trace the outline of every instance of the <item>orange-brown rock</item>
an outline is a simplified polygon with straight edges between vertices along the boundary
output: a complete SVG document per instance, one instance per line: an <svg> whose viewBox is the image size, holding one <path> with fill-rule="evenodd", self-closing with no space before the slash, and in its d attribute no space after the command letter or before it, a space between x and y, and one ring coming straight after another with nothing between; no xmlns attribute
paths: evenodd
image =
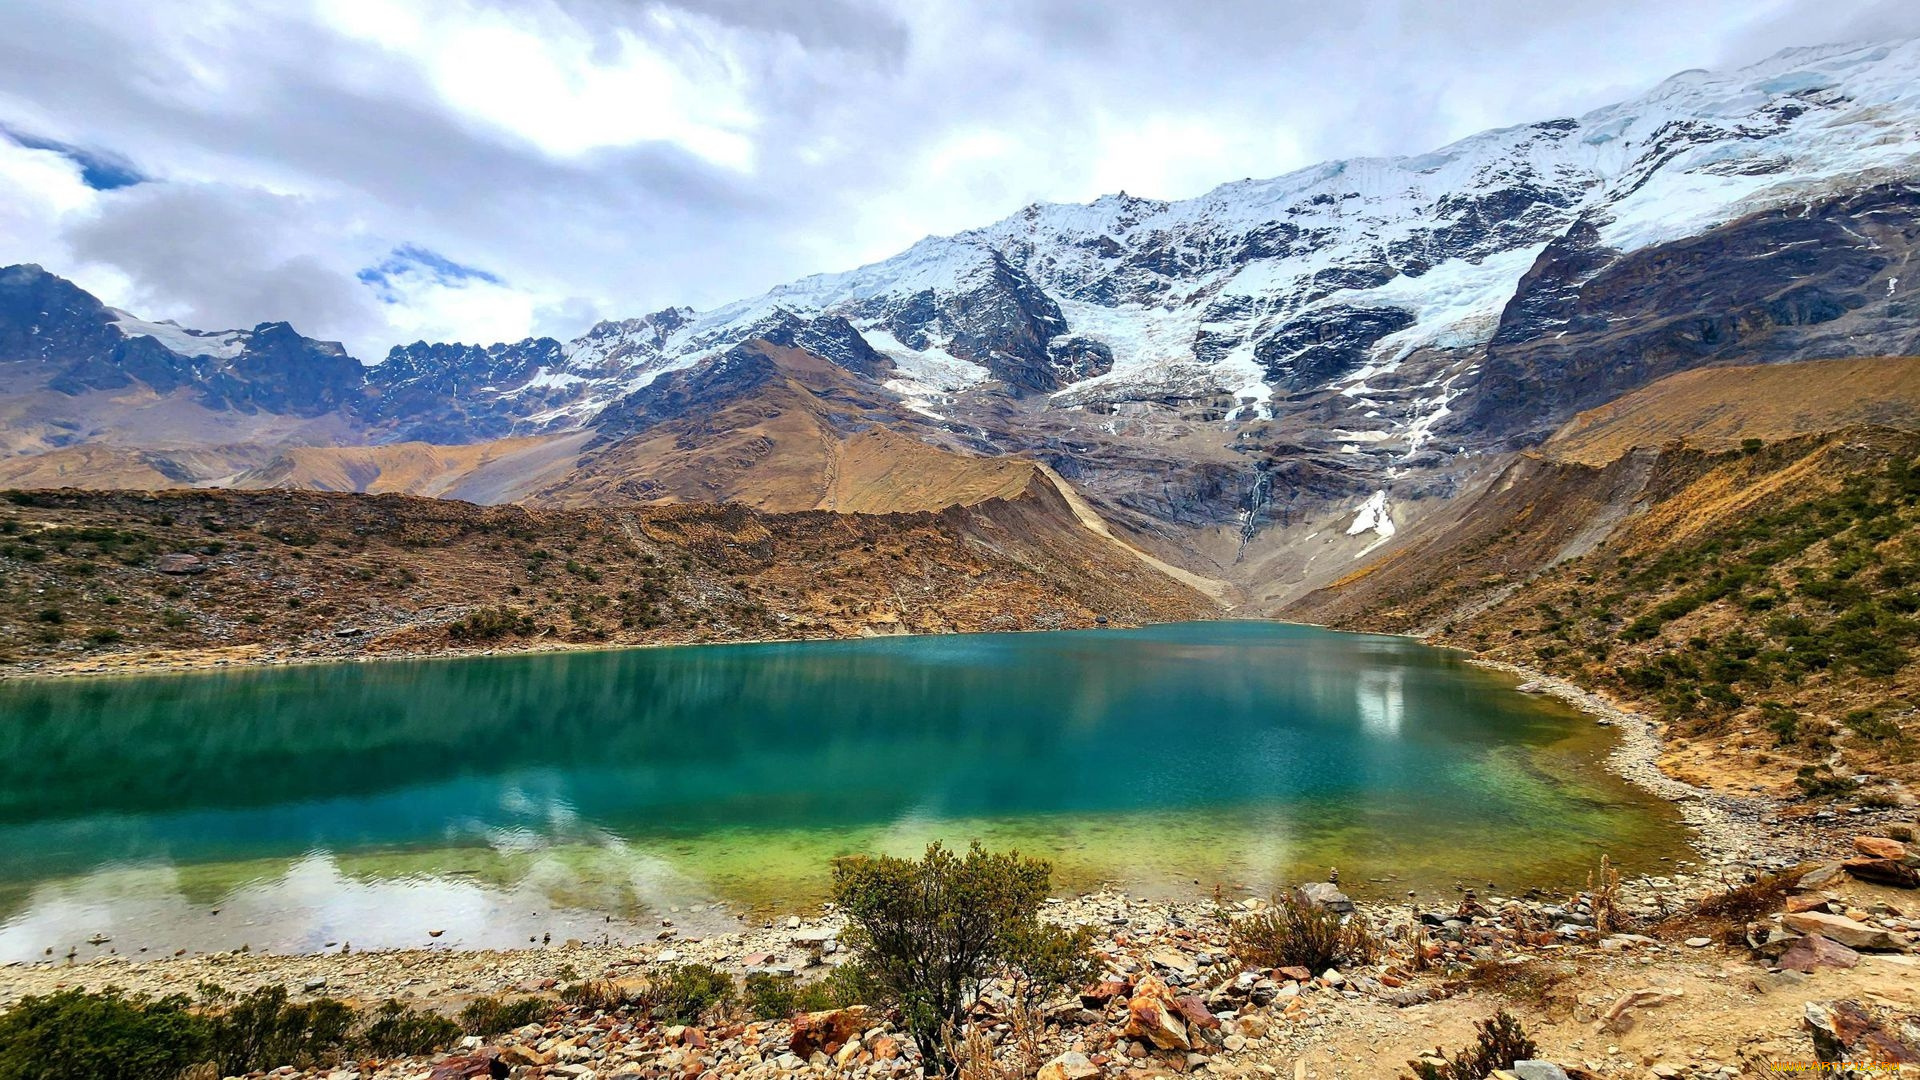
<svg viewBox="0 0 1920 1080"><path fill-rule="evenodd" d="M825 1053L830 1057L862 1032L867 1012L865 1006L854 1006L846 1009L807 1013L794 1017L789 1044L790 1051L803 1059L809 1059L814 1052Z"/></svg>
<svg viewBox="0 0 1920 1080"><path fill-rule="evenodd" d="M1853 841L1855 852L1872 859L1886 859L1897 860L1904 859L1907 854L1906 845L1897 840L1874 836L1856 836Z"/></svg>

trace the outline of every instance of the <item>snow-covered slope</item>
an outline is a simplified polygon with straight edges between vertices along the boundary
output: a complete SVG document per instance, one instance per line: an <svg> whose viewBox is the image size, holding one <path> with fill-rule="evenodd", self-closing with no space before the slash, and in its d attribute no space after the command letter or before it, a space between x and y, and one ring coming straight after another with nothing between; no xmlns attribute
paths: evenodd
<svg viewBox="0 0 1920 1080"><path fill-rule="evenodd" d="M922 241L893 258L848 272L812 276L707 313L677 308L640 319L599 325L520 383L491 391L510 398L537 387L539 407L517 412L515 427L575 426L659 374L716 354L773 321L837 316L891 363L893 388L921 410L988 381L1065 406L1223 393L1239 397L1236 419L1270 416L1275 397L1328 386L1365 398L1369 383L1421 348L1464 349L1487 343L1516 288L1545 247L1578 223L1596 228L1600 245L1620 254L1690 236L1749 213L1920 174L1920 42L1792 49L1738 72L1683 72L1638 98L1580 116L1482 133L1420 157L1333 161L1278 178L1232 182L1194 199L1170 203L1115 194L1086 205L1036 205L986 228ZM1404 425L1430 427L1451 393L1442 387L1404 406Z"/></svg>

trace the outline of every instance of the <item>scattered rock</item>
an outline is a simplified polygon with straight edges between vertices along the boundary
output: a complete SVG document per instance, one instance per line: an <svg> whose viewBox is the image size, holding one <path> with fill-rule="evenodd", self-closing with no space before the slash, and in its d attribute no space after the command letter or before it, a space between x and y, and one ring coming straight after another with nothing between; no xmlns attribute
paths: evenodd
<svg viewBox="0 0 1920 1080"><path fill-rule="evenodd" d="M1907 852L1905 844L1900 841L1889 838L1873 836L1856 836L1853 841L1854 850L1863 856L1874 859L1886 859L1899 860L1906 858Z"/></svg>
<svg viewBox="0 0 1920 1080"><path fill-rule="evenodd" d="M1647 987L1630 991L1617 998L1600 1021L1600 1027L1604 1030L1623 1033L1631 1030L1635 1023L1631 1010L1658 1007L1685 996L1682 990L1657 987Z"/></svg>
<svg viewBox="0 0 1920 1080"><path fill-rule="evenodd" d="M1867 951L1903 951L1908 944L1904 936L1879 928L1871 927L1844 916L1818 912L1801 912L1785 914L1782 921L1786 927L1804 934L1819 934L1853 949Z"/></svg>
<svg viewBox="0 0 1920 1080"><path fill-rule="evenodd" d="M1870 1061L1885 1065L1920 1064L1920 1051L1888 1030L1859 1003L1851 1000L1808 1002L1804 1008L1805 1022L1812 1036L1817 1060L1826 1063L1849 1061Z"/></svg>
<svg viewBox="0 0 1920 1080"><path fill-rule="evenodd" d="M508 1066L500 1060L498 1051L487 1049L473 1055L446 1059L434 1067L429 1076L429 1080L470 1080L481 1077L507 1077L510 1071Z"/></svg>
<svg viewBox="0 0 1920 1080"><path fill-rule="evenodd" d="M1090 1061L1085 1054L1077 1052L1067 1052L1055 1058L1040 1069L1036 1075L1035 1080L1093 1080L1101 1075L1101 1070Z"/></svg>
<svg viewBox="0 0 1920 1080"><path fill-rule="evenodd" d="M1857 966L1861 957L1855 950L1818 934L1809 934L1795 942L1776 961L1779 968L1808 973L1819 967L1847 969Z"/></svg>
<svg viewBox="0 0 1920 1080"><path fill-rule="evenodd" d="M850 1041L857 1039L864 1028L868 1010L863 1006L853 1006L845 1009L802 1014L794 1018L789 1043L790 1052L805 1059L815 1053L834 1054Z"/></svg>

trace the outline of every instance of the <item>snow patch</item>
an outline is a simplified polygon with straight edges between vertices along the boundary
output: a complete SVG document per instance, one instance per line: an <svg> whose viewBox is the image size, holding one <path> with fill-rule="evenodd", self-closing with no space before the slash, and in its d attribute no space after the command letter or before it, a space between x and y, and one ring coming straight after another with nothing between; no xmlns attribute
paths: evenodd
<svg viewBox="0 0 1920 1080"><path fill-rule="evenodd" d="M243 352L250 335L241 331L208 332L186 329L171 321L148 322L116 309L110 309L114 314L113 325L125 338L150 337L171 352L184 357L208 356L232 360Z"/></svg>
<svg viewBox="0 0 1920 1080"><path fill-rule="evenodd" d="M1383 539L1392 537L1397 530L1389 514L1387 492L1383 489L1375 491L1358 509L1355 518L1345 531L1348 536L1356 536L1371 531Z"/></svg>

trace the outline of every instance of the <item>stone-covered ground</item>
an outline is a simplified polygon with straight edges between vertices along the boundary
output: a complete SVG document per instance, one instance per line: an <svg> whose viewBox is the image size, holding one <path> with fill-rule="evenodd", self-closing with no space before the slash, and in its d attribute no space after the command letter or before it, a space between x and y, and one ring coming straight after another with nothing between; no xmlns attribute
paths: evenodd
<svg viewBox="0 0 1920 1080"><path fill-rule="evenodd" d="M1714 1078L1764 1075L1794 1063L1875 1053L1920 1064L1920 893L1911 887L1920 850L1890 836L1852 836L1790 890L1765 894L1753 910L1702 915L1700 900L1767 868L1753 865L1625 882L1619 893L1617 930L1596 897L1462 895L1444 909L1362 908L1388 946L1378 962L1345 970L1247 969L1228 954L1227 922L1260 909L1261 898L1168 904L1108 892L1048 902L1048 919L1097 927L1100 974L1082 990L1022 1011L1002 984L989 985L975 1016L1005 1071L971 1075L1077 1080L1202 1072L1225 1077L1385 1077L1409 1075L1408 1060L1471 1043L1476 1022L1507 1008L1521 1019L1545 1063L1520 1067L1515 1076ZM538 1078L847 1076L885 1078L920 1075L912 1042L885 1010L859 1008L766 1022L737 1017L694 1027L658 1024L631 1011L562 1006L558 998L571 982L603 979L636 988L667 964L700 961L733 973L793 971L812 978L842 961L839 920L830 911L705 940L674 936L644 947L565 946L495 954L431 951L287 957L250 954L195 955L131 963L115 956L74 967L58 962L0 968L0 1003L70 985L166 992L208 981L238 992L277 983L299 996L326 995L371 1002L390 997L451 1013L478 995L537 995L556 999L551 1019L435 1056L281 1075L353 1079L491 1076ZM1321 902L1344 904L1334 888L1314 889ZM1417 918L1424 964L1417 963L1411 928Z"/></svg>

